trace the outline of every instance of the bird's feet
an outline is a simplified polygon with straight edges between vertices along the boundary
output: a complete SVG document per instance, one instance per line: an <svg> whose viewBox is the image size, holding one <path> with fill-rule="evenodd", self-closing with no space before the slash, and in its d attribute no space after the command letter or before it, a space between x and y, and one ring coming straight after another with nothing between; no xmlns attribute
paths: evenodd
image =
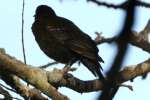
<svg viewBox="0 0 150 100"><path fill-rule="evenodd" d="M70 71L72 72L76 70L77 68L66 65L65 66L62 70L63 77L65 75Z"/></svg>

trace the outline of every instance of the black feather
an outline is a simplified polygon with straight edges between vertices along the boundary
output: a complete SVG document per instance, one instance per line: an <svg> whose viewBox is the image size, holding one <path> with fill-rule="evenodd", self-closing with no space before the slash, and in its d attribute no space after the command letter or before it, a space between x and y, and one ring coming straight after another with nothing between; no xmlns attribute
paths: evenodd
<svg viewBox="0 0 150 100"><path fill-rule="evenodd" d="M100 56L98 54L99 51L97 47L95 42L91 39L92 38L83 32L71 21L62 17L57 16L52 8L49 7L45 5L40 5L42 6L37 7L35 17L35 21L32 26L32 30L35 37L35 39L37 42L42 51L49 57L61 63L67 64L71 62L71 64L76 63L74 62L79 61L83 63L95 76L99 76L99 78L103 80L104 79L103 75L101 71L102 67L101 68L100 62L104 62Z"/></svg>

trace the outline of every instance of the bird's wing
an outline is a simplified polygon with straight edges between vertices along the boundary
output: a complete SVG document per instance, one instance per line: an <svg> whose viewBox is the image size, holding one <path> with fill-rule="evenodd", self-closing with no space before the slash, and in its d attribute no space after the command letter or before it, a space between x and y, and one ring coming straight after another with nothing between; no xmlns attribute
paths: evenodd
<svg viewBox="0 0 150 100"><path fill-rule="evenodd" d="M99 59L98 58L97 52L98 54L97 48L96 48L90 44L87 43L89 42L84 42L83 39L79 40L75 40L71 39L73 40L68 40L70 41L66 43L67 47L68 47L73 51L81 55L83 55L83 56L93 60Z"/></svg>
<svg viewBox="0 0 150 100"><path fill-rule="evenodd" d="M99 58L98 54L98 48L97 48L95 43L88 35L83 32L72 22L66 19L59 17L54 26L50 25L47 26L47 31L51 34L52 34L54 38L69 49L76 53L88 58L89 59L94 60L98 60L103 62L103 61L100 56Z"/></svg>

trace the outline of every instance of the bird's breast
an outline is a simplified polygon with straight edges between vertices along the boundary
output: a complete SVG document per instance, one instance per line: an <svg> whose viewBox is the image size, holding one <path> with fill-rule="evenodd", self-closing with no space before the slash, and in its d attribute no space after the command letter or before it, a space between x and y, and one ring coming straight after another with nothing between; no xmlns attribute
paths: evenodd
<svg viewBox="0 0 150 100"><path fill-rule="evenodd" d="M58 42L56 38L53 38L52 34L51 36L51 32L53 32L53 28L52 31L47 32L43 26L45 25L40 25L37 23L38 24L33 24L32 28L33 34L34 32L35 39L39 46L42 51L49 57L57 61L58 62L65 63L65 64L67 63L75 56L74 53L65 47L62 43Z"/></svg>

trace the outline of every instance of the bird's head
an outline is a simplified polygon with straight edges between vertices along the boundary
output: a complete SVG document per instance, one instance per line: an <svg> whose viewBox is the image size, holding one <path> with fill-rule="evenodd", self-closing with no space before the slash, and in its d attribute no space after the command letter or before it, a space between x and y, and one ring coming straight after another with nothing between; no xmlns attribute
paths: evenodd
<svg viewBox="0 0 150 100"><path fill-rule="evenodd" d="M35 16L34 14L35 19L42 18L44 18L55 17L56 15L53 9L50 7L46 5L41 5L36 8Z"/></svg>

